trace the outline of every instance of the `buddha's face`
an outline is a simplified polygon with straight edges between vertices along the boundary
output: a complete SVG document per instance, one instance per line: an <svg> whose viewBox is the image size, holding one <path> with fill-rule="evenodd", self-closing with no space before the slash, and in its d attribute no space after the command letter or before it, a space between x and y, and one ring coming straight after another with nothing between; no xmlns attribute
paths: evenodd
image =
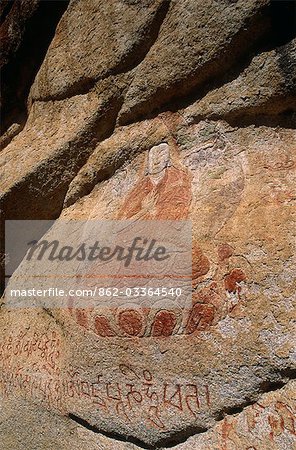
<svg viewBox="0 0 296 450"><path fill-rule="evenodd" d="M148 174L153 175L157 175L159 174L169 165L170 159L169 145L166 143L162 143L158 145L151 148L148 154L148 171L147 169Z"/></svg>

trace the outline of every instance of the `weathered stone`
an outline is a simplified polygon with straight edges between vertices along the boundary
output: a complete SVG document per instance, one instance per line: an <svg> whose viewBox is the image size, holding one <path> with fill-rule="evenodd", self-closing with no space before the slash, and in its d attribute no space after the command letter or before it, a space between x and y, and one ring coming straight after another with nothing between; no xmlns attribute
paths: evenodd
<svg viewBox="0 0 296 450"><path fill-rule="evenodd" d="M120 123L126 123L144 115L174 99L184 97L215 77L222 77L227 70L265 33L270 25L270 19L265 9L269 2L264 0L260 1L255 0L234 2L189 0L182 1L172 0L170 8L160 30L159 36L144 60L137 69L136 74L127 93L119 118Z"/></svg>
<svg viewBox="0 0 296 450"><path fill-rule="evenodd" d="M85 161L95 146L97 141L102 139L112 132L118 110L122 102L121 96L126 85L124 78L114 83L114 77L105 80L103 85L96 87L89 93L61 101L51 102L35 102L32 107L25 127L1 153L0 164L2 168L1 185L1 202L7 218L51 218L59 214L68 185L71 180ZM14 170L8 170L13 160Z"/></svg>
<svg viewBox="0 0 296 450"><path fill-rule="evenodd" d="M193 223L193 297L190 309L160 307L154 302L148 312L131 306L124 311L112 304L109 310L76 309L69 303L68 311L52 309L46 321L53 324L48 328L56 345L60 341L61 348L56 352L56 360L48 359L55 366L38 368L38 354L25 360L12 358L9 371L27 373L35 362L34 377L58 383L60 396L44 400L38 389L31 391L34 401L46 404L55 411L81 419L102 432L114 432L124 437L131 436L146 445L165 445L175 442L189 430L206 430L214 426L217 418L225 411L239 408L247 402L256 401L270 384L285 381L293 365L294 342L292 337L293 249L293 212L290 205L293 200L292 187L295 183L294 132L290 130L278 130L265 127L257 128L234 129L223 122L201 122L197 125L186 126L177 115L165 123L173 129L168 137L160 127L159 146L136 153L109 178L62 213L61 220L68 219L182 219L190 217ZM11 311L3 323L13 323L13 330L6 326L5 335L17 341L27 321L32 331L41 327L46 313L19 313ZM138 125L122 131L105 145L119 143L110 154L112 158L123 157L127 136L135 137ZM26 266L22 264L10 282L10 287L26 276ZM92 157L93 170L110 163L98 152L96 158ZM156 125L153 119L150 126L143 124L142 131L149 132ZM278 230L285 223L285 233L280 236ZM153 399L145 389L148 385L154 394Z"/></svg>
<svg viewBox="0 0 296 450"><path fill-rule="evenodd" d="M3 149L0 155L0 197L1 219L0 234L1 238L0 255L4 253L4 220L13 219L50 219L58 217L61 210L66 192L69 184L94 148L97 142L110 135L115 125L115 121L122 102L122 98L127 82L126 77L122 76L114 82L116 78L110 77L104 80L99 86L95 86L91 92L60 101L50 102L34 102L25 126L21 132ZM3 278L2 259L0 262L0 272L1 285ZM9 169L13 163L13 170Z"/></svg>
<svg viewBox="0 0 296 450"><path fill-rule="evenodd" d="M17 134L21 131L22 127L20 124L16 123L15 123L11 125L8 130L4 133L3 134L0 139L0 150L1 150L6 147Z"/></svg>
<svg viewBox="0 0 296 450"><path fill-rule="evenodd" d="M4 66L10 59L20 46L25 29L26 24L37 8L40 0L21 0L17 2L11 2L10 10L3 23L0 30L2 43L0 57L0 67ZM2 6L8 8L7 4Z"/></svg>
<svg viewBox="0 0 296 450"><path fill-rule="evenodd" d="M205 450L217 448L222 450L235 449L249 449L264 450L268 449L273 450L294 448L296 444L295 429L295 415L296 411L295 394L295 383L294 380L276 392L271 392L263 395L258 402L246 407L243 411L233 416L227 416L209 431L201 435L189 439L186 443L175 446L179 450Z"/></svg>
<svg viewBox="0 0 296 450"><path fill-rule="evenodd" d="M128 161L132 161L133 157L142 152L146 151L154 145L165 139L168 135L168 131L163 121L160 118L153 121L148 121L118 130L109 138L98 145L86 163L81 169L70 184L68 191L66 195L64 205L69 206L81 197L91 192L97 183L111 177L117 169L124 165Z"/></svg>
<svg viewBox="0 0 296 450"><path fill-rule="evenodd" d="M253 448L260 450L265 450L269 448L273 450L294 448L296 440L295 435L295 419L296 408L294 395L295 391L295 382L292 381L278 391L265 394L261 396L258 402L246 407L239 413L227 416L216 424L210 431L188 438L185 442L172 447L177 450L207 450L213 448L218 448L224 450L232 449ZM111 450L136 450L138 446L127 442L123 444L117 437L109 438L89 430L73 421L53 414L40 407L38 415L39 421L38 433L32 433L36 425L36 418L35 405L21 401L17 404L5 400L0 428L2 445L7 449L21 450L25 448L42 448L42 450L54 450L58 448L62 450L74 449L103 450L107 448ZM17 430L12 434L11 429Z"/></svg>
<svg viewBox="0 0 296 450"><path fill-rule="evenodd" d="M38 412L38 420L36 420L36 405L32 403L20 400L17 404L6 401L2 403L2 415L0 427L1 443L2 448L6 449L21 450L31 449L54 450L104 450L108 449L113 450L136 450L138 446L128 443L120 442L117 438L113 439L101 434L97 434L72 420L52 413L44 408L40 408Z"/></svg>
<svg viewBox="0 0 296 450"><path fill-rule="evenodd" d="M33 100L38 100L64 98L79 93L85 93L99 80L109 76L130 71L134 67L140 62L157 36L158 27L167 8L168 0L137 1L115 0L106 1L102 0L83 0L81 1L72 1L66 13L60 22L43 64L32 87L31 95Z"/></svg>
<svg viewBox="0 0 296 450"><path fill-rule="evenodd" d="M1 1L0 11L1 15L0 33L1 43L0 56L1 78L1 129L4 133L13 123L18 123L24 126L27 116L27 100L30 89L46 53L49 44L53 37L56 26L61 16L67 7L69 0L57 1L23 0Z"/></svg>
<svg viewBox="0 0 296 450"><path fill-rule="evenodd" d="M263 53L253 59L251 63L237 79L209 93L199 101L188 108L185 114L187 120L197 121L203 118L224 118L231 119L238 118L242 120L247 117L255 117L261 115L275 115L290 109L295 111L296 99L296 39L288 44L270 52Z"/></svg>
<svg viewBox="0 0 296 450"><path fill-rule="evenodd" d="M267 0L208 1L72 0L63 16L31 90L28 119L23 129L12 127L3 137L4 147L0 154L1 176L1 204L3 219L57 219L44 237L51 238L63 221L127 220L138 223L154 220L190 220L192 224L192 260L189 284L192 297L185 305L153 298L147 307L127 298L124 305L113 299L103 307L79 307L67 296L64 308L42 307L12 308L5 295L0 304L0 351L1 443L7 450L42 449L115 449L160 448L225 450L294 448L295 444L295 382L295 337L293 307L295 288L295 130L292 126L295 90L295 42L291 38L291 31L275 37L271 12L275 5ZM32 283L43 287L45 278L54 286L67 285L63 260L56 267L57 271L39 261L29 267L24 259L10 278L6 293L14 286ZM275 2L285 18L292 7L284 2ZM77 272L68 275L79 289L82 276ZM97 280L90 277L89 286L96 286Z"/></svg>

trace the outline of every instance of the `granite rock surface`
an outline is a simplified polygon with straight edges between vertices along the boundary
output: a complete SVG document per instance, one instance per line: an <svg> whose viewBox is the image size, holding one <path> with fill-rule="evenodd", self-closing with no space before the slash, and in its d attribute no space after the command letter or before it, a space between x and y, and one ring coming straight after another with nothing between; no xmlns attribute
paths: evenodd
<svg viewBox="0 0 296 450"><path fill-rule="evenodd" d="M0 434L5 450L44 449L111 449L166 448L206 450L289 449L296 447L295 422L295 262L296 169L295 71L294 3L263 0L109 0L72 0L65 6L26 98L26 111L20 124L18 112L11 108L1 143L0 164L1 232L4 237L4 219L43 219L56 220L45 236L49 239L64 220L192 221L192 301L187 307L155 300L149 308L140 308L130 301L124 309L114 304L104 308L74 308L70 302L63 308L38 307L12 308L4 295L0 304L0 391L1 409ZM6 9L1 31L11 43L3 62L9 66L14 51L25 42L21 31L9 38L7 23L17 21L16 7ZM7 290L40 272L38 264L29 267L24 259L9 279ZM63 270L62 262L55 273L45 267L44 272L54 286ZM33 14L39 3L31 1L26 14ZM34 21L27 23L34 33Z"/></svg>

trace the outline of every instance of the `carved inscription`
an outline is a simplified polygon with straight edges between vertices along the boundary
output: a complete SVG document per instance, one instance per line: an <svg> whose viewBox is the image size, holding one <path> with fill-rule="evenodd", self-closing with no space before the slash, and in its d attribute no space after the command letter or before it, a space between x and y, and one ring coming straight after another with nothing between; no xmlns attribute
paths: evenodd
<svg viewBox="0 0 296 450"><path fill-rule="evenodd" d="M0 343L0 359L2 368L8 370L14 365L14 361L20 359L32 358L36 357L41 365L42 369L49 374L59 374L60 370L59 366L60 352L60 339L55 331L51 331L46 333L39 333L35 332L29 336L28 330L22 330L15 336L11 335Z"/></svg>
<svg viewBox="0 0 296 450"><path fill-rule="evenodd" d="M29 367L17 366L9 371L2 371L0 375L0 395L7 398L17 394L27 399L43 403L49 408L58 410L64 413L72 410L75 406L87 403L105 417L115 417L124 422L132 423L136 421L143 420L146 426L155 428L162 432L170 428L170 418L172 414L185 417L189 415L195 417L199 414L201 409L209 408L211 404L211 397L208 385L195 384L191 381L181 382L156 380L151 370L134 368L125 364L121 364L114 375L114 371L110 371L112 375L96 375L93 379L87 378L70 366L63 374L59 373L51 374L42 371L42 366L32 362Z"/></svg>

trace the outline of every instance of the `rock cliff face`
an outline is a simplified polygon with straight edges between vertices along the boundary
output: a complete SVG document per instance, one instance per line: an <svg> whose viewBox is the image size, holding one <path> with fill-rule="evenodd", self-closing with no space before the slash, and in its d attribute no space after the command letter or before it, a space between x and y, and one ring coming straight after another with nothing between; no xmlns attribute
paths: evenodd
<svg viewBox="0 0 296 450"><path fill-rule="evenodd" d="M0 29L5 45L2 52L4 121L0 157L1 235L6 219L111 220L191 220L193 232L192 259L192 303L188 310L160 305L148 316L145 310L107 308L102 314L92 309L7 308L3 297L0 312L0 392L3 409L0 432L5 449L118 449L159 448L227 450L250 449L288 449L296 447L295 421L295 336L293 326L293 302L295 298L296 74L295 3L291 1L247 0L80 0L49 2L15 0L1 3L3 18ZM21 263L9 282L29 276ZM148 170L152 163L160 168L156 179Z"/></svg>

